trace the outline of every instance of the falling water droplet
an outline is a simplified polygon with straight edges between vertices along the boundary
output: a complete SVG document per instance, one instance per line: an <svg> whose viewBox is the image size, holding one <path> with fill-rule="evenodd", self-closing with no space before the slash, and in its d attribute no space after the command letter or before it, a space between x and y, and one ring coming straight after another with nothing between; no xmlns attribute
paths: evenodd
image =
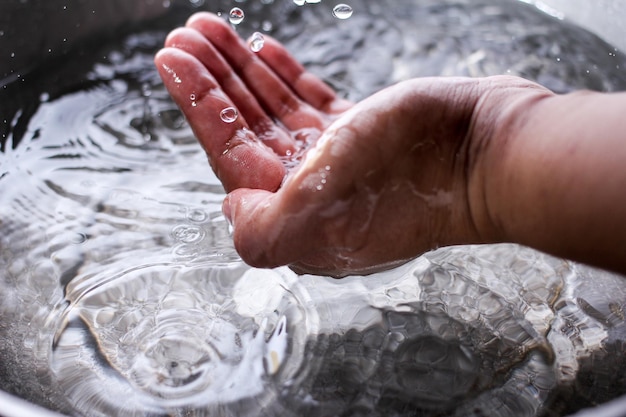
<svg viewBox="0 0 626 417"><path fill-rule="evenodd" d="M353 13L353 11L352 7L346 4L337 4L333 9L333 16L337 18L342 20L347 19L351 17Z"/></svg>
<svg viewBox="0 0 626 417"><path fill-rule="evenodd" d="M238 114L237 110L233 107L227 107L221 111L220 116L221 120L227 123L232 123L236 121L237 120Z"/></svg>
<svg viewBox="0 0 626 417"><path fill-rule="evenodd" d="M263 35L259 32L255 32L251 37L249 41L249 45L251 50L254 52L258 52L263 48L265 41L265 39Z"/></svg>
<svg viewBox="0 0 626 417"><path fill-rule="evenodd" d="M305 4L305 0L293 0L294 3L298 6L303 6Z"/></svg>
<svg viewBox="0 0 626 417"><path fill-rule="evenodd" d="M261 29L265 32L270 32L273 28L273 24L271 21L267 20L264 20L261 25Z"/></svg>
<svg viewBox="0 0 626 417"><path fill-rule="evenodd" d="M229 15L229 19L230 23L236 25L240 24L243 20L245 16L243 10L237 7L235 7L230 10Z"/></svg>

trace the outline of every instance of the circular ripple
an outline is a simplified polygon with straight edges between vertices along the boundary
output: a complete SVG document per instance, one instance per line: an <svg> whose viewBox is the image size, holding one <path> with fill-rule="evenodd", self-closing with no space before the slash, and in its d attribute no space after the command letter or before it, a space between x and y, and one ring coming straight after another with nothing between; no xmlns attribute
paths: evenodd
<svg viewBox="0 0 626 417"><path fill-rule="evenodd" d="M195 411L197 415L211 415L218 409L242 415L254 415L260 403L272 408L285 384L292 381L302 366L306 336L315 331L316 315L306 307L307 295L292 276L273 271L249 269L241 265L221 268L202 266L153 265L127 271L113 277L96 276L75 280L69 285L66 298L69 304L59 322L50 358L54 378L75 410L82 412L162 413L182 407Z"/></svg>

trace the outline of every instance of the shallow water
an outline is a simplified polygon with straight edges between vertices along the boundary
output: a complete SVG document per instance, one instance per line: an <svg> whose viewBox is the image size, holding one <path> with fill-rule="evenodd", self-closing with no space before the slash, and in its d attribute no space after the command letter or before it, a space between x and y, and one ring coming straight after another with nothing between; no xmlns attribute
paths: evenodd
<svg viewBox="0 0 626 417"><path fill-rule="evenodd" d="M323 277L297 276L287 269L257 270L244 266L236 254L220 206L224 193L179 111L169 98L151 62L168 29L182 22L188 10L151 26L69 57L0 90L0 106L6 118L0 160L0 283L0 388L71 415L244 416L248 415L557 416L625 394L626 284L622 278L511 245L441 249L390 272L336 281ZM386 85L411 76L520 74L560 91L585 88L626 90L626 57L594 36L515 1L350 1L354 14L343 21L332 16L333 3L296 5L291 1L235 2L246 14L237 29L245 36L256 31L269 32L284 42L305 64L348 97L357 100ZM204 6L226 16L235 3L224 1Z"/></svg>

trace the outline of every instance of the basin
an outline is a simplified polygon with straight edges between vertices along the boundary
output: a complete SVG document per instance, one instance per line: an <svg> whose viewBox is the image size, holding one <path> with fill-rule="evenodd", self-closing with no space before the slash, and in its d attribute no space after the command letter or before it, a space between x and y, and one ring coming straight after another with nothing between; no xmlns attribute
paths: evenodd
<svg viewBox="0 0 626 417"><path fill-rule="evenodd" d="M287 268L257 270L242 264L233 248L228 224L219 211L223 192L186 123L162 87L150 60L167 32L201 9L226 15L233 6L242 8L247 16L237 29L244 37L256 31L277 36L306 65L345 96L356 101L393 82L414 76L515 74L534 79L561 93L581 88L609 91L626 90L626 0L529 0L352 0L353 15L344 21L333 18L328 0L297 5L292 0L79 0L7 0L0 4L0 285L0 416L125 415L238 416L261 415L377 415L626 416L626 282L623 277L511 244L442 248L388 272L336 281L326 277L298 276Z"/></svg>

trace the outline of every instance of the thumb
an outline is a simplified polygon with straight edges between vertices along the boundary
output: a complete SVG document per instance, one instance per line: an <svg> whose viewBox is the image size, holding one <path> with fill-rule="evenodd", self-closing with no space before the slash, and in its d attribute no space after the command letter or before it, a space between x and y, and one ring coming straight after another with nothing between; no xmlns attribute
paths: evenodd
<svg viewBox="0 0 626 417"><path fill-rule="evenodd" d="M282 264L272 255L278 245L279 233L280 213L274 201L276 194L265 190L240 188L228 194L223 203L222 209L225 216L233 227L233 239L236 250L244 261L248 264L255 267L274 267Z"/></svg>

